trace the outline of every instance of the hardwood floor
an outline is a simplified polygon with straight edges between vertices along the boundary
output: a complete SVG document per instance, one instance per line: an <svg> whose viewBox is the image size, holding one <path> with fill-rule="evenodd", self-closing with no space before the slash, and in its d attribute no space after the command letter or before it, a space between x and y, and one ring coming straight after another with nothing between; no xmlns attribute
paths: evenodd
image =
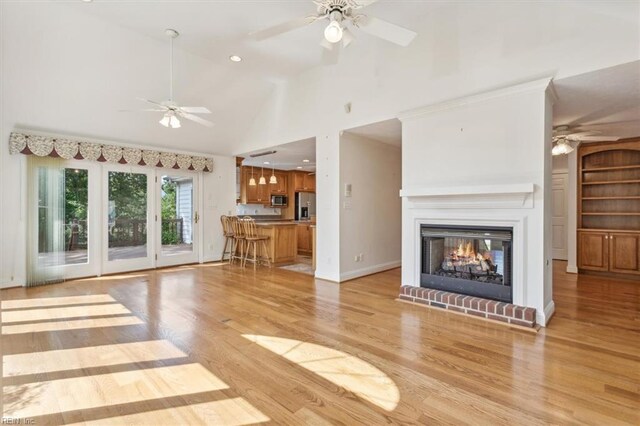
<svg viewBox="0 0 640 426"><path fill-rule="evenodd" d="M400 281L399 269L336 285L277 268L257 270L207 264L82 280L32 289L17 288L2 291L3 416L30 418L37 424L250 424L262 422L297 425L304 424L590 424L640 424L640 283L564 274L562 261L555 264L554 297L557 311L549 326L536 334L454 314L395 301Z"/></svg>

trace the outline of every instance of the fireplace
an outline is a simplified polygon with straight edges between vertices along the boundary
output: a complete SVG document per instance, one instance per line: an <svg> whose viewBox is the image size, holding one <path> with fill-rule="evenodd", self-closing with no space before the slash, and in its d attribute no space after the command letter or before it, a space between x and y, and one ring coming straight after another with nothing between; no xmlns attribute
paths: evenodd
<svg viewBox="0 0 640 426"><path fill-rule="evenodd" d="M511 303L512 299L512 244L513 232L512 228L422 225L420 230L422 243L421 280L421 286L434 289Z"/></svg>

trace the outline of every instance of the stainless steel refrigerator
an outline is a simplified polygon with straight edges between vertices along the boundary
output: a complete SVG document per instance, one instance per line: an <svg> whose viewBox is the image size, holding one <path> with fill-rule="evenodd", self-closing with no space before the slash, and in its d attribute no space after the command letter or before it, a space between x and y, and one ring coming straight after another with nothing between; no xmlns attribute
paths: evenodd
<svg viewBox="0 0 640 426"><path fill-rule="evenodd" d="M295 220L310 220L312 216L316 216L316 194L307 192L297 192L295 199Z"/></svg>

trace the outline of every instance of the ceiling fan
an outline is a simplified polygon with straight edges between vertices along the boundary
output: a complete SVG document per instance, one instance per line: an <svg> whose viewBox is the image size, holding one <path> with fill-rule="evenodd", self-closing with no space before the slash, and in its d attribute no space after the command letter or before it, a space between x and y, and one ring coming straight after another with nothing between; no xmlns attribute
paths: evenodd
<svg viewBox="0 0 640 426"><path fill-rule="evenodd" d="M173 128L180 128L181 126L179 118L190 120L205 126L211 127L215 124L193 114L208 114L212 113L206 107L191 107L179 106L173 99L173 40L180 34L175 30L166 28L165 33L170 39L170 78L169 99L161 102L158 102L142 98L136 98L142 101L153 104L156 108L137 110L147 112L160 112L164 113L162 118L159 122L162 126Z"/></svg>
<svg viewBox="0 0 640 426"><path fill-rule="evenodd" d="M336 63L341 49L350 45L355 38L355 36L349 27L356 28L372 35L404 47L408 46L418 33L378 18L357 13L378 0L311 0L317 7L317 14L299 18L265 29L254 32L249 35L254 39L260 41L309 25L318 21L330 21L324 31L324 38L321 43L324 48L323 61L327 63Z"/></svg>
<svg viewBox="0 0 640 426"><path fill-rule="evenodd" d="M621 137L613 136L602 136L600 131L594 130L587 130L580 126L560 125L562 126L556 126L553 130L553 138L554 146L552 149L552 155L556 156L568 154L574 150L576 145L581 142L617 141Z"/></svg>

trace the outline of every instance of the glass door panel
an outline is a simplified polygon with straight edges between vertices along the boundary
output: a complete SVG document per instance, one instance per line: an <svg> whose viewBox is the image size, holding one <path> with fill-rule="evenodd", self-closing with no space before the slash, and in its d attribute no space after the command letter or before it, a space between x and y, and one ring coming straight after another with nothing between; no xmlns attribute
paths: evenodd
<svg viewBox="0 0 640 426"><path fill-rule="evenodd" d="M195 202L197 191L197 176L185 173L177 175L158 172L159 189L159 229L159 247L158 266L164 266L196 262L198 258L197 242L198 238L197 232L199 219Z"/></svg>
<svg viewBox="0 0 640 426"><path fill-rule="evenodd" d="M33 179L33 192L35 199L29 198L29 208L33 211L34 219L29 226L30 254L29 267L29 285L36 285L43 282L55 281L54 276L66 279L99 274L98 248L99 230L97 229L99 209L94 205L93 210L89 207L97 201L95 188L97 171L96 166L72 160L65 161L60 159L38 159L29 160L30 168L29 180Z"/></svg>
<svg viewBox="0 0 640 426"><path fill-rule="evenodd" d="M153 265L149 241L150 241L149 227L150 207L154 204L149 200L152 195L150 190L151 182L150 170L122 169L111 169L106 171L107 196L106 201L106 259L105 272L118 272L130 270L151 268Z"/></svg>

